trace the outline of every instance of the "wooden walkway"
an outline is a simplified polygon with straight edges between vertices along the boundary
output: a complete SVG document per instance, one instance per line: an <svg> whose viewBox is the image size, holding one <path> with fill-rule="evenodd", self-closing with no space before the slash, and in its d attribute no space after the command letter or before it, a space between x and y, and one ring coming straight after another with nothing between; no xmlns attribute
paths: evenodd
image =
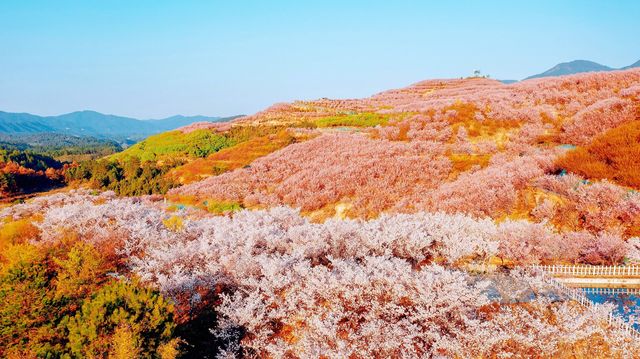
<svg viewBox="0 0 640 359"><path fill-rule="evenodd" d="M532 265L527 268L545 273L548 276L552 277L566 286L580 288L608 288L640 289L640 265L620 266L598 266L576 265ZM498 267L492 264L478 263L475 263L466 265L466 269L471 272L488 273L495 271Z"/></svg>
<svg viewBox="0 0 640 359"><path fill-rule="evenodd" d="M546 283L550 285L563 294L579 303L585 307L597 306L601 304L592 302L587 296L583 289L568 287L557 280L557 278L553 278L543 274L543 278ZM640 340L640 333L633 325L622 318L616 315L612 312L610 312L608 318L609 325L620 327L625 332L632 336L636 340ZM603 291L613 290L615 289L602 288ZM594 289L588 289L589 292Z"/></svg>
<svg viewBox="0 0 640 359"><path fill-rule="evenodd" d="M569 287L590 288L615 288L640 289L640 266L636 265L628 266L596 266L574 265L535 265L530 267L535 270L540 270L554 278L559 282Z"/></svg>
<svg viewBox="0 0 640 359"><path fill-rule="evenodd" d="M532 265L525 268L541 273L544 281L560 293L586 307L600 305L593 302L587 297L587 293L608 294L620 293L635 294L640 294L640 266L581 266L559 265ZM610 313L608 319L609 325L616 326L640 341L640 332L622 318ZM480 273L490 273L498 269L496 265L481 263L473 263L466 266L466 271Z"/></svg>

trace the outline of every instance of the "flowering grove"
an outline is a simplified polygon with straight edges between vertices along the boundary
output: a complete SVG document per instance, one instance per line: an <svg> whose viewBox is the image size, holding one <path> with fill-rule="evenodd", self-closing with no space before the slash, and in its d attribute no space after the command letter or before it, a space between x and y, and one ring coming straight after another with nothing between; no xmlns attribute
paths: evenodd
<svg viewBox="0 0 640 359"><path fill-rule="evenodd" d="M204 357L634 357L640 348L628 333L608 322L609 305L584 307L553 289L536 273L517 268L533 263L610 265L640 259L640 196L635 185L632 137L639 119L638 70L532 80L507 86L487 79L432 80L358 100L322 100L276 105L260 113L214 128L198 125L197 130L234 135L225 149L174 168L186 185L171 190L167 196L118 197L115 193L70 189L6 207L0 211L0 299L9 303L0 314L0 356L37 356ZM495 274L471 273L469 264L496 263L501 269ZM268 139L279 139L276 146L267 146ZM621 144L618 151L611 150L610 143Z"/></svg>

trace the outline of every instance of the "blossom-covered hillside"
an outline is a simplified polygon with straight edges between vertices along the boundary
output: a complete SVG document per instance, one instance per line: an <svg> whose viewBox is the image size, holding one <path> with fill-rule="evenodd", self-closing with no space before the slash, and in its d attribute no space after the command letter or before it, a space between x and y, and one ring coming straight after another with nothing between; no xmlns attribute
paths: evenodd
<svg viewBox="0 0 640 359"><path fill-rule="evenodd" d="M363 100L324 100L276 105L258 114L241 119L232 125L245 127L272 125L305 126L311 139L295 144L256 160L249 166L173 190L174 197L194 197L198 200L231 201L250 208L290 205L319 220L331 217L374 218L381 213L411 213L419 211L441 211L491 217L498 220L507 218L549 222L559 229L583 229L595 232L615 228L629 236L638 233L637 190L634 138L612 140L616 133L627 132L640 121L639 69L606 73L595 73L528 81L510 85L482 78L424 81L403 89L388 91ZM594 148L611 148L607 141L615 141L620 153L602 153ZM601 154L585 164L585 151ZM372 113L385 121L368 121ZM601 193L607 198L596 199L595 193ZM582 177L564 176L569 171Z"/></svg>
<svg viewBox="0 0 640 359"><path fill-rule="evenodd" d="M541 273L529 268L529 264L570 264L611 265L640 260L640 195L638 191L638 125L640 121L640 69L531 80L509 85L486 79L432 80L358 100L321 100L279 105L221 126L195 125L156 137L116 157L133 173L143 158L166 166L173 153L181 157L177 165L159 173L177 185L167 195L125 196L82 188L64 191L6 207L0 211L0 303L0 357L191 357L330 358L445 357L452 358L543 357L566 358L637 357L640 346L634 331L610 318L613 305L584 306ZM487 263L498 267L493 273L473 269Z"/></svg>

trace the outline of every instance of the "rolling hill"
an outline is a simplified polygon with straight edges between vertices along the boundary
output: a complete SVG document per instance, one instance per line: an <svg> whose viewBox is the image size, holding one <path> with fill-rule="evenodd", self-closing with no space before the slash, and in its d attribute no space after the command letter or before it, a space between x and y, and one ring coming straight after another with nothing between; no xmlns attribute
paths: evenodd
<svg viewBox="0 0 640 359"><path fill-rule="evenodd" d="M391 90L364 99L302 101L275 105L257 114L241 118L230 123L232 129L276 126L289 128L290 133L303 132L307 137L268 155L256 159L248 166L221 174L200 161L198 178L207 178L170 191L176 198L192 197L201 201L237 202L246 207L284 205L300 208L313 217L322 218L340 216L369 218L390 211L438 210L455 212L461 209L470 214L495 217L517 215L516 199L530 189L513 187L515 183L524 184L541 175L554 171L554 163L562 154L561 146L587 146L610 130L639 118L638 87L640 70L581 74L506 85L491 79L428 80L403 88ZM494 191L514 191L510 204L487 201L477 196ZM622 185L636 187L639 183L599 173L595 178L604 178ZM484 184L502 182L505 187L498 189ZM570 99L580 99L570 106L563 105ZM511 178L497 179L507 172Z"/></svg>

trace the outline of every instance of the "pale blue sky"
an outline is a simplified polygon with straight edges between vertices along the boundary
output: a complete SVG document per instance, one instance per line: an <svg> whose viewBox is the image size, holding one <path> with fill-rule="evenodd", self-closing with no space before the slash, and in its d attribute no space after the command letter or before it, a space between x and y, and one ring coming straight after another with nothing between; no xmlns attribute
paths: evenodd
<svg viewBox="0 0 640 359"><path fill-rule="evenodd" d="M48 115L85 109L144 118L181 114L226 115L257 112L273 103L298 99L363 97L386 89L404 86L423 79L466 76L476 69L500 79L518 79L543 71L559 62L577 59L588 59L613 67L626 66L640 59L640 1L433 1L278 1L48 0L1 0L0 5L0 110Z"/></svg>

